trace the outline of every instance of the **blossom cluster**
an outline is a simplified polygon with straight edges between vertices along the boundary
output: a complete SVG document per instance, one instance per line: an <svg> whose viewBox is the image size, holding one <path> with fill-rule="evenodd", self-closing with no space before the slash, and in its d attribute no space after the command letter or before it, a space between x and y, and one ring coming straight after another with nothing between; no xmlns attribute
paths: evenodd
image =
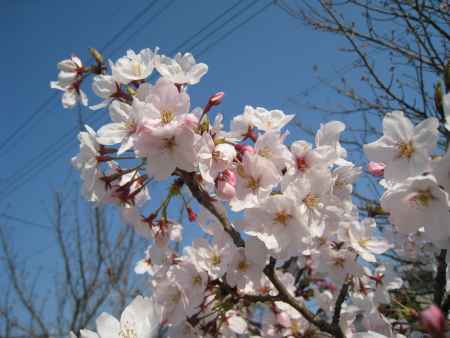
<svg viewBox="0 0 450 338"><path fill-rule="evenodd" d="M198 63L190 53L178 54L173 58L159 54L159 50L144 49L138 53L130 51L115 62L109 61L110 75L102 59L96 54L96 65L86 68L76 56L60 63L58 81L51 86L63 90L63 105L70 108L78 100L87 105L81 85L89 73L93 74L92 90L101 100L90 109L107 108L111 121L95 131L89 126L79 134L80 152L71 161L81 174L85 199L98 204L114 204L120 209L123 221L152 242L134 271L148 276L151 284L151 297L138 297L125 309L120 321L105 313L97 319L97 333L82 329L80 337L152 337L162 333L164 337L303 337L322 334L321 329L337 330L347 337L399 337L382 307L391 303L391 293L405 285L398 272L394 261L380 258L384 254L395 251L417 256L421 243L432 243L433 248L447 249L450 237L448 196L450 187L450 152L438 159L431 156L438 139L438 121L432 117L415 126L399 110L389 114L383 119L384 136L364 148L370 161L369 172L384 177L380 182L386 190L379 201L394 227L392 231L381 231L374 218L362 218L359 208L352 200L353 186L363 170L350 161L339 139L346 126L337 120L320 125L313 143L299 139L287 145L288 132L284 129L295 116L261 107L246 106L241 114L233 117L226 129L223 114L212 112L224 100L224 92L213 94L202 107L192 108L190 86L198 83L208 70L207 64ZM178 199L190 222L196 222L205 234L180 250L184 226L170 217L170 207ZM150 184L155 181L170 181L169 187L158 208L146 214L145 208L150 197ZM197 202L193 208L190 196Z"/></svg>

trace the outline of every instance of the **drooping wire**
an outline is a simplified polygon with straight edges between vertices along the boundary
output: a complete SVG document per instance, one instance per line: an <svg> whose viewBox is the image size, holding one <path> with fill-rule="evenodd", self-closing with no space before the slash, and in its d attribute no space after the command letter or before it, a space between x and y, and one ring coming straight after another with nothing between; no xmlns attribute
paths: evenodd
<svg viewBox="0 0 450 338"><path fill-rule="evenodd" d="M67 132L55 142L42 151L30 161L35 162L40 161L35 166L30 168L30 166L28 162L14 174L14 176L9 178L9 182L13 182L12 183L8 190L0 197L0 201L6 198L10 194L22 186L36 176L39 172L47 167L51 163L58 158L63 156L66 150L70 148L73 143L75 143L75 138L73 134L77 132L77 128L70 130ZM253 14L243 22L240 23L230 30L226 32L227 36L239 28L262 12L261 10ZM56 152L52 152L53 146L60 146ZM203 32L205 30L202 29L196 33L192 39L198 36L199 32ZM231 8L236 8L236 3L227 10L224 12L229 12ZM92 120L94 114L87 121L91 123L95 121ZM70 137L63 145L58 144L61 142ZM233 19L242 13L240 12L233 16ZM255 5L258 1L254 1L250 4ZM267 9L268 6L264 6L263 10ZM227 23L234 21L229 19ZM214 46L218 43L216 39ZM94 120L99 121L101 117ZM213 48L210 45L208 49ZM226 27L222 25L221 28ZM201 40L205 42L205 39ZM247 6L246 8L251 8Z"/></svg>

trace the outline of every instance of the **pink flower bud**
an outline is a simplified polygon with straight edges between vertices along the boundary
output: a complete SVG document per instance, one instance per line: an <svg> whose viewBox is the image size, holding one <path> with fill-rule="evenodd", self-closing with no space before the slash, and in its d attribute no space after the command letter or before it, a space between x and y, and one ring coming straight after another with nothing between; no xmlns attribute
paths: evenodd
<svg viewBox="0 0 450 338"><path fill-rule="evenodd" d="M224 92L217 92L217 93L213 95L209 98L208 102L204 108L203 113L203 114L207 114L210 110L211 108L220 104L221 103L224 96Z"/></svg>
<svg viewBox="0 0 450 338"><path fill-rule="evenodd" d="M191 209L193 208L187 207L188 218L190 222L194 222L197 218L197 214Z"/></svg>
<svg viewBox="0 0 450 338"><path fill-rule="evenodd" d="M236 174L232 171L228 169L226 169L226 170L222 172L222 175L225 180L234 187L235 185L236 187Z"/></svg>
<svg viewBox="0 0 450 338"><path fill-rule="evenodd" d="M382 177L384 174L385 164L380 162L380 163L371 161L368 165L368 171L374 176L378 177Z"/></svg>
<svg viewBox="0 0 450 338"><path fill-rule="evenodd" d="M236 194L236 188L235 190L236 182L236 177L235 173L227 169L225 171L220 174L219 175L216 180L216 192L218 197L225 200L231 200Z"/></svg>
<svg viewBox="0 0 450 338"><path fill-rule="evenodd" d="M221 103L224 96L225 95L224 92L220 91L210 97L209 100L208 104L212 106L219 105Z"/></svg>
<svg viewBox="0 0 450 338"><path fill-rule="evenodd" d="M431 336L433 338L444 338L445 336L446 325L446 321L442 312L440 308L433 304L428 308L420 313L420 319L421 323L427 331Z"/></svg>
<svg viewBox="0 0 450 338"><path fill-rule="evenodd" d="M243 155L244 154L247 152L251 153L249 154L253 154L257 151L250 145L246 144L236 144L235 147L236 151Z"/></svg>

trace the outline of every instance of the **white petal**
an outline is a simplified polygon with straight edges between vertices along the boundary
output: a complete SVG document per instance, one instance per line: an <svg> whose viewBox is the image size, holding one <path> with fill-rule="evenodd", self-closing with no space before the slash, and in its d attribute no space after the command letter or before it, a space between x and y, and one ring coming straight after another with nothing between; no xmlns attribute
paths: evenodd
<svg viewBox="0 0 450 338"><path fill-rule="evenodd" d="M121 328L118 320L109 314L104 312L97 318L96 323L98 333L101 338L120 338L119 333Z"/></svg>
<svg viewBox="0 0 450 338"><path fill-rule="evenodd" d="M106 145L111 145L120 143L128 134L128 130L125 124L121 123L111 123L105 125L99 129L97 133L98 137L97 139L99 143Z"/></svg>

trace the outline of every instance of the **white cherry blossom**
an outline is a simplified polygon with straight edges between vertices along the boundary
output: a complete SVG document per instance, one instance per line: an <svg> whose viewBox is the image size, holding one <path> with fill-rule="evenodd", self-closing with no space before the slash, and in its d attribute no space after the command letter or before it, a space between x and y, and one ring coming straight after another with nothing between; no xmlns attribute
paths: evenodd
<svg viewBox="0 0 450 338"><path fill-rule="evenodd" d="M438 133L437 129L438 123L437 118L429 118L414 126L408 118L400 111L396 111L387 114L383 120L383 136L375 142L365 145L364 150L369 160L377 162L383 162L386 166L384 172L385 179L399 181L411 176L421 174L428 170L431 152L436 145Z"/></svg>
<svg viewBox="0 0 450 338"><path fill-rule="evenodd" d="M196 156L193 144L196 142L196 135L190 130L182 126L171 125L167 125L159 128L152 128L151 126L142 130L135 142L135 148L137 153L141 156L146 157L148 161L147 166L148 174L158 180L163 180L172 174L176 168L189 171L193 171L195 168Z"/></svg>
<svg viewBox="0 0 450 338"><path fill-rule="evenodd" d="M112 72L112 77L118 82L122 84L127 84L132 81L141 80L145 79L150 76L154 68L154 60L157 50L153 51L147 48L142 50L137 54L132 50L128 50L126 56L120 58L114 63L110 60L110 65Z"/></svg>
<svg viewBox="0 0 450 338"><path fill-rule="evenodd" d="M161 321L161 316L157 306L154 302L152 298L145 298L141 296L137 296L124 310L119 321L108 313L102 313L96 320L97 333L85 329L80 331L82 338L91 338L95 337L102 338L121 338L125 337L142 338L147 338L156 334L159 329Z"/></svg>
<svg viewBox="0 0 450 338"><path fill-rule="evenodd" d="M197 84L200 80L208 71L208 66L203 63L196 63L196 61L192 54L188 53L183 54L177 53L174 59L159 54L155 61L156 68L162 77L172 82L172 83L181 85L186 84L192 85Z"/></svg>
<svg viewBox="0 0 450 338"><path fill-rule="evenodd" d="M396 226L399 232L406 234L412 233L418 231L421 227L425 227L425 234L431 239L435 241L447 241L450 234L448 223L449 212L448 199L448 194L439 187L434 177L430 175L418 176L408 178L403 182L396 185L384 193L380 200L382 208L390 213L389 218L392 224Z"/></svg>
<svg viewBox="0 0 450 338"><path fill-rule="evenodd" d="M242 162L237 167L237 173L236 194L235 198L230 201L231 208L235 211L239 211L254 206L263 201L269 196L272 190L279 182L281 178L277 169L273 163L265 158L255 154L246 153L243 157Z"/></svg>

